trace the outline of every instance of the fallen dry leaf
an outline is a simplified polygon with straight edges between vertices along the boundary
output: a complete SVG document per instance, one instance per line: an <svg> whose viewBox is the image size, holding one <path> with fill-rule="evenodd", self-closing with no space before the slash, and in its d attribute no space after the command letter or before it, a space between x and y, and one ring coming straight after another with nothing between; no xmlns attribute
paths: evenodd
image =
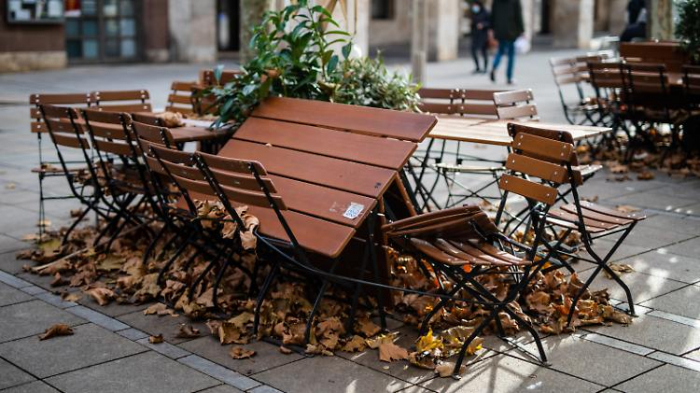
<svg viewBox="0 0 700 393"><path fill-rule="evenodd" d="M440 377L444 378L452 376L456 364L452 362L443 362L435 367L435 373L439 375ZM458 374L462 374L466 370L466 366L462 364L460 367Z"/></svg>
<svg viewBox="0 0 700 393"><path fill-rule="evenodd" d="M367 346L365 339L358 335L354 335L351 340L350 340L342 346L341 350L347 352L360 352L364 350Z"/></svg>
<svg viewBox="0 0 700 393"><path fill-rule="evenodd" d="M398 346L392 342L386 342L386 341L379 344L379 355L380 361L389 362L396 360L403 360L408 359L408 351L404 348Z"/></svg>
<svg viewBox="0 0 700 393"><path fill-rule="evenodd" d="M634 269L628 264L623 264L609 263L608 265L612 271L618 275L618 276L622 274L634 272ZM609 279L613 279L613 278L608 271L604 271L607 278Z"/></svg>
<svg viewBox="0 0 700 393"><path fill-rule="evenodd" d="M252 350L246 349L240 346L233 346L229 352L229 355L234 359L245 359L253 357L256 353L256 352Z"/></svg>
<svg viewBox="0 0 700 393"><path fill-rule="evenodd" d="M43 334L39 335L39 340L44 340L49 339L54 337L63 336L73 335L74 333L73 329L66 324L60 323L59 324L55 324L46 330Z"/></svg>
<svg viewBox="0 0 700 393"><path fill-rule="evenodd" d="M101 306L107 305L114 297L115 295L111 289L103 287L96 287L85 291L85 292L97 302Z"/></svg>
<svg viewBox="0 0 700 393"><path fill-rule="evenodd" d="M149 343L154 344L159 344L164 342L164 339L162 334L157 334L159 335L153 335L148 338Z"/></svg>
<svg viewBox="0 0 700 393"><path fill-rule="evenodd" d="M284 354L290 354L294 352L290 349L284 346L280 346L279 349L280 352Z"/></svg>
<svg viewBox="0 0 700 393"><path fill-rule="evenodd" d="M201 336L199 329L198 329L186 324L181 324L178 332L175 337L178 338L196 338Z"/></svg>
<svg viewBox="0 0 700 393"><path fill-rule="evenodd" d="M618 205L615 209L623 213L630 213L637 212L641 210L640 208L628 205Z"/></svg>
<svg viewBox="0 0 700 393"><path fill-rule="evenodd" d="M640 180L651 180L655 178L654 174L652 172L645 170L644 170L637 175L637 179Z"/></svg>

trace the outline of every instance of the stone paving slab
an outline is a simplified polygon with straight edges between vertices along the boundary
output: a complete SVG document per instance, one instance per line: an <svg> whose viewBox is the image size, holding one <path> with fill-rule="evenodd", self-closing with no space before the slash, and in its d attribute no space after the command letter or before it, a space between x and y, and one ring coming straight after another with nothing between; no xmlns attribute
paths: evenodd
<svg viewBox="0 0 700 393"><path fill-rule="evenodd" d="M671 365L665 365L629 381L614 387L622 392L637 393L656 393L660 392L669 393L684 393L700 391L700 373Z"/></svg>
<svg viewBox="0 0 700 393"><path fill-rule="evenodd" d="M687 283L694 283L700 281L700 265L697 259L673 254L658 250L654 250L643 254L621 260L618 263L631 265L635 271L658 277L670 279Z"/></svg>
<svg viewBox="0 0 700 393"><path fill-rule="evenodd" d="M17 275L17 277L29 282L46 290L51 292L56 291L75 291L79 289L75 288L71 288L67 287L59 288L53 287L50 285L54 278L53 276L49 275L40 275L24 272Z"/></svg>
<svg viewBox="0 0 700 393"><path fill-rule="evenodd" d="M2 283L0 283L0 307L17 303L25 302L33 299L33 297L26 293L10 286Z"/></svg>
<svg viewBox="0 0 700 393"><path fill-rule="evenodd" d="M679 355L700 347L700 329L681 324L671 321L647 315L642 315L634 319L633 323L629 326L615 325L608 327L587 327L586 330L594 331L599 334L670 353Z"/></svg>
<svg viewBox="0 0 700 393"><path fill-rule="evenodd" d="M48 383L56 387L62 391L74 393L114 393L133 392L137 391L141 393L164 393L195 392L221 384L214 379L161 355L151 351L144 353L60 375L47 379Z"/></svg>
<svg viewBox="0 0 700 393"><path fill-rule="evenodd" d="M642 305L667 312L695 319L700 319L700 302L697 300L700 299L700 285L691 285L681 289L653 299L648 301L641 302Z"/></svg>
<svg viewBox="0 0 700 393"><path fill-rule="evenodd" d="M664 211L672 211L675 209L691 205L697 203L697 199L692 197L685 198L673 195L656 194L649 192L637 192L618 197L609 199L607 202L619 205L629 205L637 207L649 208Z"/></svg>
<svg viewBox="0 0 700 393"><path fill-rule="evenodd" d="M127 329L129 328L129 326L115 319L83 306L78 305L78 306L67 308L66 311L83 318L95 324L111 331L115 331Z"/></svg>
<svg viewBox="0 0 700 393"><path fill-rule="evenodd" d="M41 381L37 381L17 386L1 391L4 393L60 393L59 391L47 384Z"/></svg>
<svg viewBox="0 0 700 393"><path fill-rule="evenodd" d="M378 372L386 374L398 379L415 384L422 382L435 377L433 370L427 370L412 366L406 361L397 361L390 363L379 361L379 354L377 350L367 349L366 351L358 353L337 352L336 355L372 369ZM407 327L398 330L399 336L395 343L400 346L409 350L413 347L418 336L418 333L413 328ZM495 355L495 352L484 348L472 356L465 358L465 364L469 365Z"/></svg>
<svg viewBox="0 0 700 393"><path fill-rule="evenodd" d="M385 374L373 371L350 361L335 356L331 357L317 356L311 358L307 358L258 374L254 374L254 378L266 384L289 393L328 392L328 393L353 391L358 392L373 392L398 391L411 385L406 382L393 378Z"/></svg>
<svg viewBox="0 0 700 393"><path fill-rule="evenodd" d="M0 359L0 390L11 387L19 385L28 383L36 380L36 378L21 369L1 358Z"/></svg>
<svg viewBox="0 0 700 393"><path fill-rule="evenodd" d="M612 386L658 366L659 362L640 356L599 344L574 336L552 336L542 341L552 369L576 376L603 386ZM509 355L526 360L520 352L509 352ZM533 343L527 346L531 350L537 350Z"/></svg>
<svg viewBox="0 0 700 393"><path fill-rule="evenodd" d="M0 345L0 356L8 360L42 379L51 376L147 351L146 348L122 337L92 324L86 324L73 328L74 334L69 336L55 337L51 339L41 341L36 337L31 337L6 343Z"/></svg>
<svg viewBox="0 0 700 393"><path fill-rule="evenodd" d="M23 272L22 266L25 264L33 264L33 261L18 260L15 255L16 255L16 251L7 251L0 254L0 270L4 271L11 274L17 274Z"/></svg>
<svg viewBox="0 0 700 393"><path fill-rule="evenodd" d="M86 307L112 317L116 317L130 313L142 311L151 305L146 303L142 304L120 304L114 301L112 301L108 304L104 306L100 306L94 299L86 294L82 294L82 297L76 302Z"/></svg>
<svg viewBox="0 0 700 393"><path fill-rule="evenodd" d="M672 280L666 279L637 272L624 273L621 277L630 289L635 303L640 303L644 305L644 301L663 295L686 286L687 284ZM619 285L613 280L606 277L604 272L601 272L594 280L590 287L591 290L601 290L607 288L611 298L626 301L626 297L625 293ZM579 276L584 283L594 271L591 269L581 273Z"/></svg>
<svg viewBox="0 0 700 393"><path fill-rule="evenodd" d="M666 247L667 251L670 253L685 256L697 258L700 254L700 236L692 239L688 240Z"/></svg>
<svg viewBox="0 0 700 393"><path fill-rule="evenodd" d="M124 315L118 316L117 319L131 326L141 330L151 335L155 335L162 334L165 340L175 345L192 340L192 339L179 338L175 337L179 331L181 324L188 324L198 329L204 335L209 332L208 326L201 322L194 322L183 316L179 316L175 317L167 315L163 316L156 316L152 315L148 316L144 315L142 311L137 311Z"/></svg>
<svg viewBox="0 0 700 393"><path fill-rule="evenodd" d="M284 354L279 351L279 347L273 344L263 341L252 342L243 346L247 349L254 350L257 354L249 359L235 360L228 355L231 345L222 346L219 341L210 335L209 335L178 345L182 348L195 354L213 361L221 365L245 375L251 375L296 361L304 357L294 352L291 354Z"/></svg>
<svg viewBox="0 0 700 393"><path fill-rule="evenodd" d="M26 243L16 238L8 236L1 232L4 230L0 228L0 252L13 252L21 250L28 248ZM36 221L37 216L33 219Z"/></svg>
<svg viewBox="0 0 700 393"><path fill-rule="evenodd" d="M220 385L215 387L206 389L201 391L201 393L243 393L243 391L235 388L228 385Z"/></svg>
<svg viewBox="0 0 700 393"><path fill-rule="evenodd" d="M85 320L38 300L2 307L0 307L0 342L4 342L21 338L33 336L43 332L51 326L57 323L65 323L72 326L83 323Z"/></svg>
<svg viewBox="0 0 700 393"><path fill-rule="evenodd" d="M252 379L237 372L228 369L207 359L204 358L197 355L190 355L180 359L177 361L227 384L243 390L248 390L261 385L258 381Z"/></svg>
<svg viewBox="0 0 700 393"><path fill-rule="evenodd" d="M468 368L459 381L449 378L436 378L420 385L442 393L473 392L525 392L529 391L558 393L565 392L596 392L602 390L602 386L558 372L552 369L540 366L506 355L499 355L485 360Z"/></svg>

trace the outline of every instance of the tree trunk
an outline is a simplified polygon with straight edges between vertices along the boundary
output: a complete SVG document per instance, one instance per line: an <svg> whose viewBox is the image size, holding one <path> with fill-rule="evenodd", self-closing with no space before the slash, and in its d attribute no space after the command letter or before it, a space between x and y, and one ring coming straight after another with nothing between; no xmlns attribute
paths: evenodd
<svg viewBox="0 0 700 393"><path fill-rule="evenodd" d="M264 13L270 9L271 0L240 0L240 7L241 14L240 21L240 61L243 64L250 60L254 54L250 49L249 44L252 34L252 29L260 24Z"/></svg>

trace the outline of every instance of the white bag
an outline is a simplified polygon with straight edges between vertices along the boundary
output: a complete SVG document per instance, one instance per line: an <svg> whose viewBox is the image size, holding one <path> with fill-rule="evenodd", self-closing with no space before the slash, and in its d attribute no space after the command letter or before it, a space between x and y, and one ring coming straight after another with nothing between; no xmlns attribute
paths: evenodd
<svg viewBox="0 0 700 393"><path fill-rule="evenodd" d="M525 54L529 52L531 48L531 45L528 39L523 36L519 36L514 43L516 51L519 54Z"/></svg>

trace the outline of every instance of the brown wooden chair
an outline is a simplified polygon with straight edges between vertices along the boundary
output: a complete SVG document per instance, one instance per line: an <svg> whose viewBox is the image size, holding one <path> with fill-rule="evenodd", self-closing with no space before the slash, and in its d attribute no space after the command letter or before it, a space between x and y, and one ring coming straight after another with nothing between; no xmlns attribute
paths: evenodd
<svg viewBox="0 0 700 393"><path fill-rule="evenodd" d="M588 95L586 87L590 85L588 71L587 62L592 61L600 61L603 57L595 55L584 56L565 58L550 58L550 65L552 72L558 91L565 117L570 124L587 124L596 125L600 124L599 119L594 119L594 115L598 114L598 109L596 103L595 97ZM591 90L590 94L595 94Z"/></svg>
<svg viewBox="0 0 700 393"><path fill-rule="evenodd" d="M168 97L168 102L165 108L166 111L180 113L184 115L192 115L195 111L195 98L194 96L199 86L196 82L188 82L174 81L171 85L171 91Z"/></svg>
<svg viewBox="0 0 700 393"><path fill-rule="evenodd" d="M50 200L66 199L73 197L73 193L64 195L46 196L44 192L44 182L47 178L60 177L64 177L63 169L54 167L65 163L70 166L78 164L85 164L85 161L81 160L74 161L70 160L58 161L45 158L42 144L43 136L48 130L42 116L39 105L51 105L82 108L90 106L90 95L86 93L44 94L39 93L29 95L30 113L30 131L36 134L37 140L39 166L30 170L38 175L40 196L39 201L39 231L41 237L45 229L45 201ZM83 120L78 120L79 124Z"/></svg>
<svg viewBox="0 0 700 393"><path fill-rule="evenodd" d="M668 73L682 73L682 69L684 65L689 63L687 56L680 46L680 42L653 42L649 41L645 42L621 43L619 49L619 55L627 64L642 63L649 63L664 64Z"/></svg>
<svg viewBox="0 0 700 393"><path fill-rule="evenodd" d="M220 78L217 82L216 74L214 69L202 69L199 73L199 78L198 85L204 87L209 87L219 85L224 85L234 80L243 73L239 70L221 70Z"/></svg>
<svg viewBox="0 0 700 393"><path fill-rule="evenodd" d="M72 196L80 201L85 207L75 219L63 236L62 244L66 244L72 232L76 227L91 211L96 213L101 218L106 219L107 215L100 206L102 194L102 188L96 180L95 169L89 152L90 146L87 135L84 131L75 110L71 108L42 104L38 106L42 116L43 125L48 132L55 147L62 172L68 183ZM75 161L66 160L65 155L73 153L77 148L84 159L79 167L70 164Z"/></svg>
<svg viewBox="0 0 700 393"><path fill-rule="evenodd" d="M452 115L452 114L470 117L479 117L497 119L497 112L493 100L493 94L503 90L481 90L459 89L421 88L418 92L421 98L419 109L424 112L435 114Z"/></svg>
<svg viewBox="0 0 700 393"><path fill-rule="evenodd" d="M513 152L508 156L506 166L509 171L500 178L499 185L504 191L504 197L496 220L499 220L509 194L513 193L525 197L528 203L532 225L535 230L535 242L539 244L546 228L561 228L565 231L557 237L554 244L544 241L540 243L548 254L538 262L540 268L553 257L561 254L587 261L597 265L588 279L574 297L568 316L568 324L572 320L578 302L597 275L604 270L622 287L626 294L630 312L634 315L634 305L630 289L610 267L608 263L615 252L638 222L646 217L640 214L625 213L603 206L579 200L578 188L581 183L581 173L576 171L577 160L574 145L567 141L572 137L565 132L559 132L562 136L561 140L551 139L540 130L512 123L507 126L515 137L511 146ZM561 247L564 241L574 230L581 235L581 242L590 258L570 254ZM620 234L610 251L602 258L593 248L593 240L619 233ZM568 184L574 202L555 207L553 206L557 201L559 187ZM568 269L573 270L563 259L558 258Z"/></svg>
<svg viewBox="0 0 700 393"><path fill-rule="evenodd" d="M540 269L533 269L539 237L530 249L507 238L478 206L463 206L424 214L389 223L382 227L383 232L398 249L415 255L417 261L425 260L429 262L439 282L446 277L454 283L447 289L440 284L440 293L445 295L423 319L420 335L426 334L432 318L450 302L463 302L467 304L478 304L490 311L483 318L463 344L452 375L459 375L460 367L467 349L473 340L489 325L494 324L499 338L509 342L499 318L502 313L507 314L531 334L537 346L541 363L546 363L547 359L539 336L533 327L519 316L509 305L517 302L531 280ZM499 299L478 281L477 277L491 274L498 275L507 271L516 277L505 296ZM528 252L524 258L517 257L501 250L496 245L502 242L513 245Z"/></svg>
<svg viewBox="0 0 700 393"><path fill-rule="evenodd" d="M129 90L107 91L95 91L91 93L91 101L100 111L111 112L123 112L127 113L152 112L152 107L150 103L150 96L147 90L143 89L141 90Z"/></svg>
<svg viewBox="0 0 700 393"><path fill-rule="evenodd" d="M148 180L143 167L139 160L141 154L139 146L133 138L130 128L131 118L127 113L106 111L98 109L85 109L81 112L90 137L91 143L95 152L98 167L97 171L98 181L103 182L111 199L111 203L117 210L115 215L95 239L95 245L108 233L112 231L112 235L107 244L107 250L116 238L129 223L142 228L150 234L155 235L146 224L150 219L139 213L139 208L144 204L153 202L150 197L155 192Z"/></svg>
<svg viewBox="0 0 700 393"><path fill-rule="evenodd" d="M538 120L537 106L534 102L534 98L531 89L519 90L494 93L493 99L497 109L498 118L508 120Z"/></svg>

